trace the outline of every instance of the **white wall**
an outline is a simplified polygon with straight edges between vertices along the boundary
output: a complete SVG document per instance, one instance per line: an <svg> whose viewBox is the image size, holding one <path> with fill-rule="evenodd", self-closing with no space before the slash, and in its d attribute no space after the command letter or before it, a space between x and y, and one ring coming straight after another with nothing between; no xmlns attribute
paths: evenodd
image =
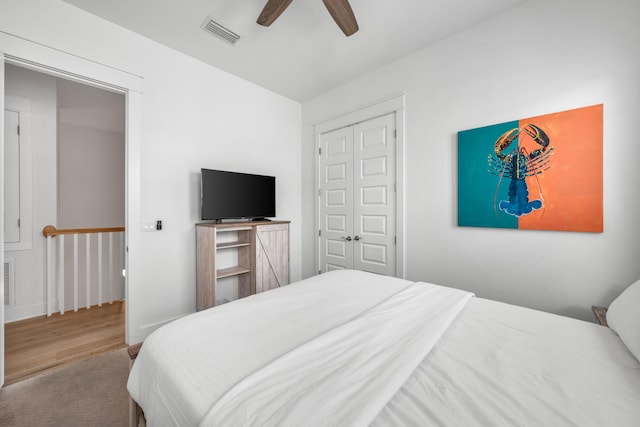
<svg viewBox="0 0 640 427"><path fill-rule="evenodd" d="M640 277L640 223L637 219L640 170L636 165L640 154L640 134L635 131L640 111L640 28L637 24L640 8L638 0L537 0L522 5L303 104L303 276L312 276L314 257L314 167L316 159L312 126L398 93L406 93L405 195L406 199L406 277L471 290L479 296L591 320L590 305L608 305L623 288ZM604 102L604 234L464 228L457 227L457 131L570 109Z"/></svg>
<svg viewBox="0 0 640 427"><path fill-rule="evenodd" d="M57 79L59 115L58 113L58 228L122 227L125 225L125 95L64 80Z"/></svg>
<svg viewBox="0 0 640 427"><path fill-rule="evenodd" d="M6 310L5 320L9 322L39 315L45 313L44 267L45 241L41 234L44 226L56 223L56 87L56 78L11 66L5 68L5 80L6 94L31 100L32 109L31 120L31 131L32 209L32 245L30 250L9 251L5 253L5 258L15 259L15 306Z"/></svg>
<svg viewBox="0 0 640 427"><path fill-rule="evenodd" d="M141 111L140 207L142 219L162 219L164 227L162 232L142 233L140 225L132 224L127 233L135 233L141 247L130 261L136 272L135 279L129 282L131 292L144 296L144 301L135 298L131 303L128 328L131 343L139 341L158 326L171 319L195 311L195 224L199 219L199 169L206 167L277 175L277 209L279 218L291 220L291 276L293 280L300 278L301 251L300 240L301 221L300 140L301 106L297 103L195 60L93 16L60 1L28 0L0 3L0 30L100 63L137 74L144 78Z"/></svg>
<svg viewBox="0 0 640 427"><path fill-rule="evenodd" d="M59 220L57 228L122 227L125 223L125 147L124 126L122 133L103 131L75 125L60 123L59 130Z"/></svg>

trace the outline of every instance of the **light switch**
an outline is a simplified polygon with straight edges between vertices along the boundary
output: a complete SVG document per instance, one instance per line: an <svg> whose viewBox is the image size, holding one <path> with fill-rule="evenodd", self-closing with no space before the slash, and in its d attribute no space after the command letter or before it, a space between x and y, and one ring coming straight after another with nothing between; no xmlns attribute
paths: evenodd
<svg viewBox="0 0 640 427"><path fill-rule="evenodd" d="M149 232L156 231L156 221L154 220L150 220L146 221L142 221L142 231L145 232Z"/></svg>

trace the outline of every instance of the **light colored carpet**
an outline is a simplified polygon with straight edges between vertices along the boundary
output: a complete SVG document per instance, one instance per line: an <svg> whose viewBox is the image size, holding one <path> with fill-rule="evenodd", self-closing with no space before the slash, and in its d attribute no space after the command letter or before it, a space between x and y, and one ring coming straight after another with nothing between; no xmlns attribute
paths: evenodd
<svg viewBox="0 0 640 427"><path fill-rule="evenodd" d="M126 348L97 356L93 358L58 368L0 389L0 426L8 427L19 426L128 426L128 394L126 387L129 369L129 359Z"/></svg>

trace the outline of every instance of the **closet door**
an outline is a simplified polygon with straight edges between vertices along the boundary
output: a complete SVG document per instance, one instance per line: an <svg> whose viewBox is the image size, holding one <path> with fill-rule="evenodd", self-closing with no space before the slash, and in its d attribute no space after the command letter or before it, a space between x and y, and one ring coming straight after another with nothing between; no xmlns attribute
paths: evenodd
<svg viewBox="0 0 640 427"><path fill-rule="evenodd" d="M351 126L320 135L320 165L319 169L320 177L320 259L321 271L325 272L338 269L353 269L353 250L352 245L353 225L353 129Z"/></svg>
<svg viewBox="0 0 640 427"><path fill-rule="evenodd" d="M395 215L396 201L395 184L395 114L390 114L378 118L359 123L354 126L354 172L353 183L354 187L353 230L354 269L372 272L391 276L395 276Z"/></svg>
<svg viewBox="0 0 640 427"><path fill-rule="evenodd" d="M4 204L4 243L11 243L20 242L21 238L20 233L20 188L21 184L20 179L20 137L18 132L19 124L19 113L14 111L4 110L4 117Z"/></svg>
<svg viewBox="0 0 640 427"><path fill-rule="evenodd" d="M320 223L319 228L320 272L342 269L354 269L395 276L395 113L382 116L320 135L319 188Z"/></svg>

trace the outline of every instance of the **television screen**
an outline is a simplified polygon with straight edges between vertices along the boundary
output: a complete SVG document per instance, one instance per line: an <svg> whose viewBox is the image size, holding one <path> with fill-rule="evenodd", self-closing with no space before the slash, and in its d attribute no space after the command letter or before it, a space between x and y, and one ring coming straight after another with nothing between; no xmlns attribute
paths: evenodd
<svg viewBox="0 0 640 427"><path fill-rule="evenodd" d="M201 173L201 220L211 220L245 218L253 219L275 217L276 213L275 177L234 172L206 169L202 168Z"/></svg>

